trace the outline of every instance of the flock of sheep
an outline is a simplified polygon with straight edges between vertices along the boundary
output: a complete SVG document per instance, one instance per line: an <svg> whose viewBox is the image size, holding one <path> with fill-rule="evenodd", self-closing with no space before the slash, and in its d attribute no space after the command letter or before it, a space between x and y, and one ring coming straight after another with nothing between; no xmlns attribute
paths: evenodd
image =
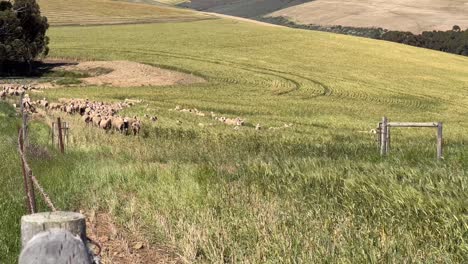
<svg viewBox="0 0 468 264"><path fill-rule="evenodd" d="M241 119L240 117L234 118L227 118L223 116L218 117L214 112L210 112L209 116L213 119L220 122L225 123L223 124L234 126L234 129L237 130L241 127L245 125L245 119ZM182 108L178 105L173 109L168 109L171 111L175 111L193 114L195 115L204 117L209 115L195 108L191 109ZM284 126L274 127L270 127L267 129L271 130L274 130L291 128L294 125L291 123L287 124L282 125ZM260 124L256 124L255 126L255 130L261 130L262 128ZM204 124L200 124L198 125L202 125Z"/></svg>
<svg viewBox="0 0 468 264"><path fill-rule="evenodd" d="M71 115L80 114L82 120L87 126L91 125L102 129L107 132L113 130L121 133L122 134L127 134L130 132L137 136L140 132L142 125L142 121L135 116L133 118L127 117L122 117L117 115L118 111L133 105L133 103L124 102L122 103L112 103L114 104L86 100L78 99L59 99L59 103L50 104L48 109L61 111Z"/></svg>
<svg viewBox="0 0 468 264"><path fill-rule="evenodd" d="M32 101L26 92L35 88L31 86L22 85L20 86L5 86L0 91L0 98L4 99L8 96L17 96L24 95L23 100L23 106L25 110L31 113L37 113L36 109L37 105L46 110L60 111L70 115L78 114L82 117L82 121L88 126L92 126L97 127L106 131L116 131L122 134L128 134L139 135L142 125L141 119L135 117L124 117L117 115L119 111L141 101L126 100L121 103L108 103L92 101L80 99L59 99L59 103L49 103L45 98L41 100ZM177 106L171 110L203 117L208 116L215 120L227 125L234 126L235 131L245 125L245 120L240 118L227 118L223 116L218 116L213 112L205 113L195 108L188 109ZM278 127L269 127L268 129L272 130L290 128L293 124L285 124L284 126ZM145 115L145 117L153 122L159 121L157 117ZM261 125L256 123L255 130L262 130Z"/></svg>
<svg viewBox="0 0 468 264"><path fill-rule="evenodd" d="M23 95L23 99L22 103L24 110L32 114L37 113L37 107L40 106L46 110L61 111L70 115L80 114L86 125L91 125L102 129L106 131L114 130L124 134L133 133L133 135L139 135L142 125L142 121L135 116L133 118L117 116L117 112L125 108L132 106L135 102L126 101L122 103L115 103L111 104L107 103L78 99L59 99L59 103L49 103L45 98L41 100L33 101L26 92L35 88L33 87L23 85L21 86L6 86L1 89L0 94L0 98L4 99L8 96L19 96ZM152 117L151 120L156 121L157 117Z"/></svg>
<svg viewBox="0 0 468 264"><path fill-rule="evenodd" d="M210 116L215 120L219 121L227 125L233 125L234 129L238 129L245 124L245 120L242 119L238 117L234 119L223 117L225 116L219 117L213 112L210 112ZM182 108L178 105L173 109L169 109L175 111L194 114L195 115L205 117L203 116L207 116L207 114L195 108L191 109L188 109ZM256 129L260 131L261 128L259 124L257 124Z"/></svg>

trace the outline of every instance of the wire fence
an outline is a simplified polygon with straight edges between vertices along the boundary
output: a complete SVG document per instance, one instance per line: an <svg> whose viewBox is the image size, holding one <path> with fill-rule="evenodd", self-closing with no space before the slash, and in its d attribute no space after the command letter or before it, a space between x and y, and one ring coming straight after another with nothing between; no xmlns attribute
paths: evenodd
<svg viewBox="0 0 468 264"><path fill-rule="evenodd" d="M35 195L35 189L40 193L44 201L51 211L57 211L57 208L52 201L33 173L31 168L27 161L25 153L26 146L24 137L26 134L24 132L26 128L24 125L19 131L18 136L18 151L20 156L22 167L23 175L25 190L27 198L27 206L31 214L36 213L37 211ZM27 120L27 114L22 110L23 120Z"/></svg>
<svg viewBox="0 0 468 264"><path fill-rule="evenodd" d="M28 162L26 152L27 154L27 146L29 145L28 134L28 110L30 110L30 105L28 105L28 101L24 100L24 92L20 98L20 112L22 119L22 125L18 131L18 151L20 158L23 176L25 193L26 195L26 204L29 214L34 214L38 212L35 192L36 190L40 195L50 211L55 212L59 210L34 174ZM60 118L57 119L58 140L60 151L64 155L64 136L67 137L68 135L69 126L67 122L62 122ZM100 264L100 256L102 249L101 245L97 242L86 236L86 242L95 246L97 250L89 250L92 254L94 264ZM54 124L51 129L55 130ZM61 132L64 130L65 134Z"/></svg>

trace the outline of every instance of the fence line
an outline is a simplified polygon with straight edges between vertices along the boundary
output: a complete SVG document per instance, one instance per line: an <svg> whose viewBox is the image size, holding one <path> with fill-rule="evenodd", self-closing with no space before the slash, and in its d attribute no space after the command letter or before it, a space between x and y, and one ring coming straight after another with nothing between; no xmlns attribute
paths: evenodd
<svg viewBox="0 0 468 264"><path fill-rule="evenodd" d="M18 139L19 144L18 149L23 166L23 170L25 171L27 176L25 179L29 178L30 182L33 183L33 187L35 187L41 194L44 200L48 206L52 211L57 211L57 209L54 205L50 198L50 197L44 190L37 179L34 175L31 168L30 167L24 154L22 147L24 148L23 144L22 133L22 129L21 127ZM35 206L34 195L31 194L31 188L28 188L27 191L28 191L27 195L30 201L31 211L31 213L35 213ZM24 184L30 187L31 187L27 182Z"/></svg>
<svg viewBox="0 0 468 264"><path fill-rule="evenodd" d="M41 195L46 204L49 208L53 212L57 211L57 208L52 201L49 196L44 189L40 184L38 180L34 175L32 170L27 161L25 153L27 137L26 128L27 130L27 116L24 105L23 98L22 94L20 100L21 107L20 111L22 116L22 126L19 130L18 137L18 150L20 157L22 166L24 185L27 198L27 206L30 214L37 213L36 204L36 199L34 190L36 189Z"/></svg>

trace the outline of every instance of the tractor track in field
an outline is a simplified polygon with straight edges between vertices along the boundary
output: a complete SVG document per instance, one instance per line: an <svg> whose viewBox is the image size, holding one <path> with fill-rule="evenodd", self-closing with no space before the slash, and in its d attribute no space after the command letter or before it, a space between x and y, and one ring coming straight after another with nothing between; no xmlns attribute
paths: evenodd
<svg viewBox="0 0 468 264"><path fill-rule="evenodd" d="M307 77L296 74L260 67L228 61L219 61L196 57L183 54L165 52L140 49L136 51L120 49L121 50L114 50L111 52L126 53L139 54L161 56L179 59L191 60L201 62L225 66L227 67L236 68L245 71L275 77L293 85L287 90L280 91L275 93L277 95L285 95L304 89L312 88L311 90L316 93L308 97L329 96L332 94L332 90L327 86L320 82ZM206 77L217 80L226 81L232 83L241 83L242 79L229 80L216 77L205 76L201 75L202 77ZM83 50L83 48L66 47L68 48L57 48L55 49L70 50ZM93 48L88 50L104 51L108 49L102 48ZM306 82L310 82L308 86L301 83L301 79ZM320 90L314 90L313 86L319 86Z"/></svg>
<svg viewBox="0 0 468 264"><path fill-rule="evenodd" d="M278 96L290 94L303 90L309 90L312 92L304 96L302 93L300 98L308 99L326 96L331 96L339 98L344 98L395 105L403 105L417 109L423 109L427 108L427 104L418 100L411 100L395 98L369 96L369 94L355 91L348 91L332 89L323 83L314 79L297 74L274 69L266 68L224 60L220 61L178 53L142 49L132 50L118 49L111 52L137 54L157 56L196 61L229 67L257 74L260 74L280 79L285 83L289 83L291 85L283 85L287 89L274 92ZM251 85L261 85L265 86L267 84L256 81L249 81L238 78L223 78L208 76L198 73L193 74L207 78L229 83L245 83ZM83 50L83 48L75 47L69 47L65 48L55 48L66 50ZM87 50L105 51L109 50L105 48L93 48ZM165 67L165 65L150 64L156 66ZM187 71L173 67L176 70L181 70L187 72ZM313 89L318 86L321 89Z"/></svg>

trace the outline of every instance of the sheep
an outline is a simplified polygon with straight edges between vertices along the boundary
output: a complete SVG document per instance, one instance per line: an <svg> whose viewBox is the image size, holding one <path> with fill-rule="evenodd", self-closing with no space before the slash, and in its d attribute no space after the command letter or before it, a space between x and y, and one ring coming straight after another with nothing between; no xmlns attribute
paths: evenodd
<svg viewBox="0 0 468 264"><path fill-rule="evenodd" d="M220 117L214 118L217 120L224 123L227 119L225 118L227 117L222 116L224 117Z"/></svg>
<svg viewBox="0 0 468 264"><path fill-rule="evenodd" d="M243 120L238 117L236 119L232 119L228 118L229 119L224 119L224 121L223 122L228 125L241 126L243 126L245 122L243 121L245 120Z"/></svg>
<svg viewBox="0 0 468 264"><path fill-rule="evenodd" d="M111 118L109 117L105 117L100 121L99 126L100 128L105 130L107 132L111 127Z"/></svg>
<svg viewBox="0 0 468 264"><path fill-rule="evenodd" d="M102 118L101 119L101 115L98 114L92 117L92 122L94 126L98 127L100 123Z"/></svg>
<svg viewBox="0 0 468 264"><path fill-rule="evenodd" d="M39 100L39 105L40 105L46 109L49 107L49 103L46 99L46 98L41 99L43 100Z"/></svg>
<svg viewBox="0 0 468 264"><path fill-rule="evenodd" d="M48 110L49 109L54 110L59 110L61 106L59 103L53 103L49 104Z"/></svg>
<svg viewBox="0 0 468 264"><path fill-rule="evenodd" d="M133 135L135 136L139 134L140 132L141 126L141 122L140 120L136 120L136 121L132 123L131 128L132 126Z"/></svg>
<svg viewBox="0 0 468 264"><path fill-rule="evenodd" d="M256 130L261 130L261 125L260 124L256 124L255 129Z"/></svg>
<svg viewBox="0 0 468 264"><path fill-rule="evenodd" d="M153 115L150 119L151 121L156 122L158 121L158 117L154 116Z"/></svg>
<svg viewBox="0 0 468 264"><path fill-rule="evenodd" d="M82 119L85 123L87 127L88 126L90 125L88 124L92 122L92 119L90 115L85 114L86 115L83 115Z"/></svg>
<svg viewBox="0 0 468 264"><path fill-rule="evenodd" d="M67 105L65 108L65 112L68 114L72 115L74 112L74 107L73 102L71 105Z"/></svg>
<svg viewBox="0 0 468 264"><path fill-rule="evenodd" d="M123 118L119 117L116 117L112 118L112 123L111 121L112 128L116 129L114 130L121 132L119 133L124 133L125 129L125 123Z"/></svg>

